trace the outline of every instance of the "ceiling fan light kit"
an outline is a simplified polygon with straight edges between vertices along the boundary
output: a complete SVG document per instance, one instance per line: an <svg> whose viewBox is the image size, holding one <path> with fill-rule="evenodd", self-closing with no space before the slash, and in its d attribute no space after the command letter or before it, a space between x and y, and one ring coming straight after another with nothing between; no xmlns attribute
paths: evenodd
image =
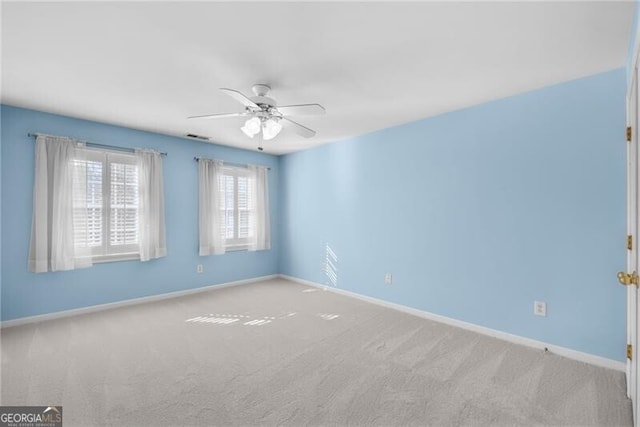
<svg viewBox="0 0 640 427"><path fill-rule="evenodd" d="M274 118L271 118L264 121L262 128L263 136L264 140L270 140L277 136L282 129L282 125Z"/></svg>
<svg viewBox="0 0 640 427"><path fill-rule="evenodd" d="M291 105L278 107L276 100L268 96L271 89L267 84L256 84L251 88L255 96L250 98L238 91L231 89L223 88L219 89L245 106L245 111L236 113L228 113L193 116L188 119L212 119L234 117L249 116L240 130L251 139L262 131L263 140L270 140L276 137L281 131L284 126L279 121L284 120L288 127L302 137L309 138L315 136L315 131L291 120L285 116L308 115L321 115L325 113L325 108L318 104L309 104Z"/></svg>
<svg viewBox="0 0 640 427"><path fill-rule="evenodd" d="M241 129L245 134L251 138L260 132L261 125L261 121L259 117L254 117L247 120L244 125Z"/></svg>

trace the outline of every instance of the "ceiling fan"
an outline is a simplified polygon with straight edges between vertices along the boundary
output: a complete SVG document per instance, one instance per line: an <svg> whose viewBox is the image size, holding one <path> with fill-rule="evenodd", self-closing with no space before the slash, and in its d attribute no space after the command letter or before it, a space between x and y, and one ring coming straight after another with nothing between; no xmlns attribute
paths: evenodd
<svg viewBox="0 0 640 427"><path fill-rule="evenodd" d="M271 88L265 84L254 84L251 91L256 95L250 98L238 91L226 88L219 89L245 106L244 112L202 115L189 117L189 119L212 119L247 116L248 118L241 129L246 135L252 138L261 132L264 140L270 140L279 134L283 126L282 121L295 132L301 136L307 138L313 137L317 132L288 118L288 116L309 115L321 115L325 113L325 108L318 104L307 104L278 106L275 99L267 96Z"/></svg>

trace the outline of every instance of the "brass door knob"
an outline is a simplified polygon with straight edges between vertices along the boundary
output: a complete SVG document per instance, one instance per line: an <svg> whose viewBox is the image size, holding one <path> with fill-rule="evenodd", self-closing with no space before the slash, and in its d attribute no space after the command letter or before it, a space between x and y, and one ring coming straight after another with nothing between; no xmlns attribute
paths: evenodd
<svg viewBox="0 0 640 427"><path fill-rule="evenodd" d="M619 279L620 284L625 285L623 286L636 285L636 287L639 283L639 277L636 271L632 271L634 272L630 274L625 272L619 272L617 275L618 281Z"/></svg>

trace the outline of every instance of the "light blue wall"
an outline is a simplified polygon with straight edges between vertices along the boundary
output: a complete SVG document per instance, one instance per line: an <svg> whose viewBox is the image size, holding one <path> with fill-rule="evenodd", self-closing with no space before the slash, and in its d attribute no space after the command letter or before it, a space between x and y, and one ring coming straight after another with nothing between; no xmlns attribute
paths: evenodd
<svg viewBox="0 0 640 427"><path fill-rule="evenodd" d="M634 2L635 7L631 30L627 59L627 77L628 81L629 81L633 64L631 63L633 62L637 31L638 26L638 22L640 18L640 8L638 4L640 1L636 0Z"/></svg>
<svg viewBox="0 0 640 427"><path fill-rule="evenodd" d="M2 224L2 320L6 320L181 290L277 273L278 266L279 170L279 159L275 156L187 140L7 106L1 106ZM34 165L34 141L26 135L29 131L69 136L91 141L130 147L146 147L168 152L164 165L166 222L168 257L144 263L134 261L98 264L91 268L65 272L35 274L27 272L27 261L31 220ZM273 249L269 251L228 253L222 256L201 257L197 256L197 166L193 156L214 157L233 162L262 164L270 167L270 211L272 223ZM196 266L199 262L204 265L204 274L196 274Z"/></svg>
<svg viewBox="0 0 640 427"><path fill-rule="evenodd" d="M326 242L338 256L338 287L351 291L507 332L618 360L624 360L625 336L625 290L616 282L616 272L625 268L625 152L624 129L625 69L612 71L285 156L281 161L282 229L281 271L288 275L327 284L322 268ZM533 316L533 300L547 301L547 318ZM382 280L387 271L393 274L393 285L385 285Z"/></svg>

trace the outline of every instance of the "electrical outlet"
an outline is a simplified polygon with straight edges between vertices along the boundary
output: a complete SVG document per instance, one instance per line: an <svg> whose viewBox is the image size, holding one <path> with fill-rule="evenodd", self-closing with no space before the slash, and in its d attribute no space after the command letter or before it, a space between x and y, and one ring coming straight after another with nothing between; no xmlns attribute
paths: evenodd
<svg viewBox="0 0 640 427"><path fill-rule="evenodd" d="M392 274L390 273L386 273L384 279L384 283L387 284L392 284Z"/></svg>
<svg viewBox="0 0 640 427"><path fill-rule="evenodd" d="M541 301L534 301L534 314L538 316L541 316L546 317L547 307L546 308L546 303Z"/></svg>
<svg viewBox="0 0 640 427"><path fill-rule="evenodd" d="M198 264L196 269L197 273L203 273L204 269L202 264Z"/></svg>

